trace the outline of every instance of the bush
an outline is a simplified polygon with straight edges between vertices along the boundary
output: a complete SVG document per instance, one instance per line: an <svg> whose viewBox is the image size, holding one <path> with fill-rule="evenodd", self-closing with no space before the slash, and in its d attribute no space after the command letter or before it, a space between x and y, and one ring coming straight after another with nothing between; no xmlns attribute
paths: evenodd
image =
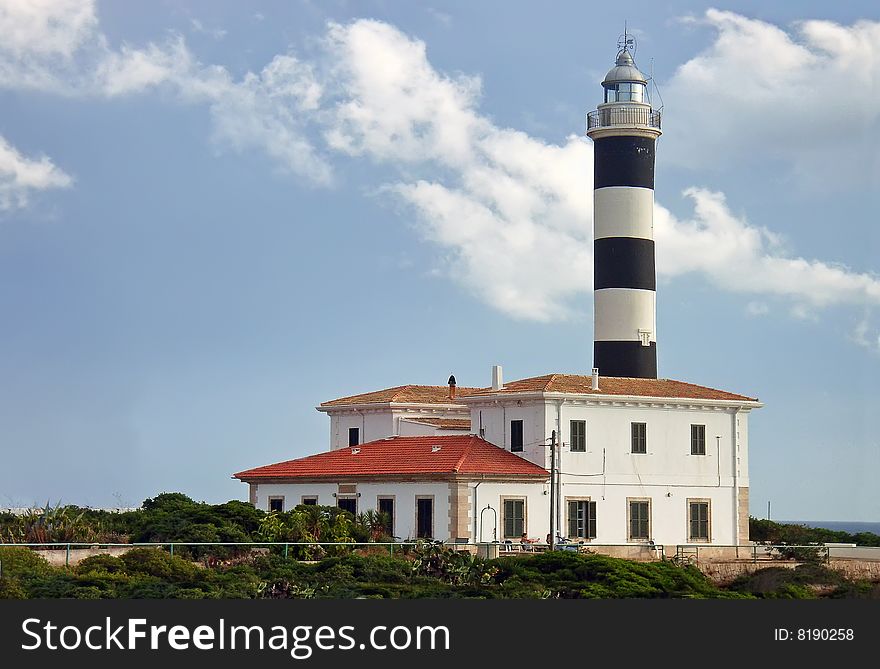
<svg viewBox="0 0 880 669"><path fill-rule="evenodd" d="M728 593L711 584L700 571L692 567L680 567L668 562L644 563L592 554L587 555L563 551L553 551L526 557L506 557L490 561L498 570L493 580L506 588L511 596L534 596L536 592L543 596L566 598L716 598L738 597L739 593Z"/></svg>
<svg viewBox="0 0 880 669"><path fill-rule="evenodd" d="M751 574L741 576L732 583L730 588L735 591L746 593L762 598L811 599L816 598L818 589L830 587L838 589L847 582L844 576L840 573L818 564L802 564L793 569L781 567L771 567L759 570Z"/></svg>
<svg viewBox="0 0 880 669"><path fill-rule="evenodd" d="M20 584L19 579L5 576L0 579L0 599L27 599L27 594L25 590Z"/></svg>
<svg viewBox="0 0 880 669"><path fill-rule="evenodd" d="M0 561L4 578L8 576L24 576L39 575L51 573L52 569L48 562L35 551L29 548L8 546L0 546Z"/></svg>
<svg viewBox="0 0 880 669"><path fill-rule="evenodd" d="M152 548L137 548L129 551L120 558L129 574L140 574L152 576L174 582L183 582L193 580L200 570L197 566L177 556L173 556L164 550Z"/></svg>
<svg viewBox="0 0 880 669"><path fill-rule="evenodd" d="M124 561L119 558L103 554L88 557L79 562L73 569L76 574L88 574L92 572L102 572L110 574L119 573L124 573L126 569L126 565Z"/></svg>

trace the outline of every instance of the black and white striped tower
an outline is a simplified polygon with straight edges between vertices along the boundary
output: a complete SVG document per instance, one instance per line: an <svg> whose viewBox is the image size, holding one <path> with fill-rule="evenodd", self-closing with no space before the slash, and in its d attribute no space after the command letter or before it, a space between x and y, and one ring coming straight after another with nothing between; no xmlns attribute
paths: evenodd
<svg viewBox="0 0 880 669"><path fill-rule="evenodd" d="M602 376L657 378L655 291L656 286L653 222L655 144L660 134L660 111L652 109L647 96L647 78L636 68L632 55L633 39L625 34L615 64L603 81L604 103L587 115L587 134L594 142L594 365Z"/></svg>

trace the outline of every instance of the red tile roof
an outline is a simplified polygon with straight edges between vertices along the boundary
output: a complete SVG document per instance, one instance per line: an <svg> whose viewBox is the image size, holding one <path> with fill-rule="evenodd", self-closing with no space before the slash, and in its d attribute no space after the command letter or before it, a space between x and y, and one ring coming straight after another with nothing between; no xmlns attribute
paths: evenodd
<svg viewBox="0 0 880 669"><path fill-rule="evenodd" d="M358 404L383 403L459 404L458 398L479 395L502 395L519 392L567 393L579 394L610 395L663 398L742 401L757 402L756 398L671 379L652 379L600 376L599 390L593 391L591 375L548 374L509 382L501 390L495 391L490 388L457 388L457 400L448 400L448 386L429 386L407 385L342 398L322 403L319 407L328 407Z"/></svg>
<svg viewBox="0 0 880 669"><path fill-rule="evenodd" d="M756 402L755 398L685 382L668 379L653 379L599 376L599 390L592 390L592 377L585 375L557 374L548 374L506 383L502 390L483 389L470 395L502 395L521 392L565 393L603 395L637 396L644 397L719 400L744 401Z"/></svg>
<svg viewBox="0 0 880 669"><path fill-rule="evenodd" d="M341 398L321 403L321 407L341 406L355 404L392 403L456 404L458 402L449 399L449 386L427 386L410 384ZM464 387L457 387L456 392L457 397L473 394L480 389Z"/></svg>
<svg viewBox="0 0 880 669"><path fill-rule="evenodd" d="M241 480L317 478L345 479L358 477L440 475L493 475L536 478L545 478L548 474L545 469L473 435L452 435L444 436L393 437L297 459L238 472L232 476Z"/></svg>
<svg viewBox="0 0 880 669"><path fill-rule="evenodd" d="M471 426L471 420L467 418L458 419L454 418L424 417L403 417L402 419L408 422L412 422L426 424L435 426L439 429L456 430L470 430Z"/></svg>

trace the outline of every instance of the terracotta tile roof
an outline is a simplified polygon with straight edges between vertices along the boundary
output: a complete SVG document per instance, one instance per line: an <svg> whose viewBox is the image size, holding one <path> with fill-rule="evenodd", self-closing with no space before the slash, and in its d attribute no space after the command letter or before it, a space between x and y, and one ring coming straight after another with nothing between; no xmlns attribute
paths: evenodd
<svg viewBox="0 0 880 669"><path fill-rule="evenodd" d="M470 395L501 395L520 392L568 393L604 395L638 396L662 398L673 398L740 401L758 401L755 398L680 381L668 379L653 379L599 376L599 390L592 390L592 377L585 375L557 374L549 374L510 382L500 390L494 392L490 386Z"/></svg>
<svg viewBox="0 0 880 669"><path fill-rule="evenodd" d="M470 430L472 421L468 418L459 419L455 418L415 417L409 418L403 417L402 419L406 421L431 425L438 427L439 429L460 430Z"/></svg>
<svg viewBox="0 0 880 669"><path fill-rule="evenodd" d="M452 435L447 436L396 437L364 443L357 447L348 447L306 457L238 472L232 476L242 480L316 478L348 479L361 476L440 475L496 475L546 478L547 470L473 435Z"/></svg>
<svg viewBox="0 0 880 669"><path fill-rule="evenodd" d="M341 398L321 403L321 407L341 406L356 404L390 403L458 404L457 402L448 398L449 386L427 386L410 384ZM470 395L480 389L475 388L457 387L456 392L457 397Z"/></svg>

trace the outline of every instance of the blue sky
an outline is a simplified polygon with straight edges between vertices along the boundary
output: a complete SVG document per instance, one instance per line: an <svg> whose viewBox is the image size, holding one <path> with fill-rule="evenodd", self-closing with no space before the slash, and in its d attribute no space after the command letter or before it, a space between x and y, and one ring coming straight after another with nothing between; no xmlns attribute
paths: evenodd
<svg viewBox="0 0 880 669"><path fill-rule="evenodd" d="M625 19L638 37L637 63L658 81L665 121L657 159L658 348L660 375L758 396L767 406L751 416L751 513L762 517L771 499L774 518L880 520L880 438L868 423L880 407L875 379L880 369L880 285L876 212L880 203L880 27L873 4L633 2L621 9L583 3L235 2L94 3L83 0L0 0L0 334L0 506L59 501L100 506L134 505L157 492L179 490L209 502L246 497L245 486L229 478L233 471L326 449L329 423L313 406L338 396L405 383L443 384L453 372L461 385L488 385L491 364L504 364L506 379L553 372L589 373L592 352L591 145L583 136L584 113L596 106Z"/></svg>

